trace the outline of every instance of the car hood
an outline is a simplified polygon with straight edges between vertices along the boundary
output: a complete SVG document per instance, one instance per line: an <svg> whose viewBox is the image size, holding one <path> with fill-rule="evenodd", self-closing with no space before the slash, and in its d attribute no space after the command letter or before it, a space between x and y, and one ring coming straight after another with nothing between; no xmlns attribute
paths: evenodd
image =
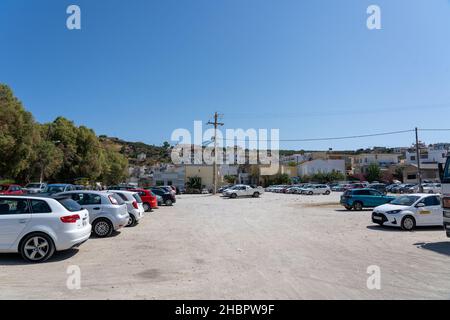
<svg viewBox="0 0 450 320"><path fill-rule="evenodd" d="M386 204L379 206L374 209L374 211L382 213L384 213L388 211L399 210L404 210L408 208L409 208L409 206L405 206L389 204Z"/></svg>

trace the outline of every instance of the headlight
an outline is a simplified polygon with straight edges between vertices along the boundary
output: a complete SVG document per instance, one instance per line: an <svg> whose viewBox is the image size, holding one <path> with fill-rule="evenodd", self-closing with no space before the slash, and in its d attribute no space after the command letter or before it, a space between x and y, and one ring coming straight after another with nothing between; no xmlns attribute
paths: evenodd
<svg viewBox="0 0 450 320"><path fill-rule="evenodd" d="M403 210L391 210L393 211L388 211L385 213L390 214L397 214L401 212Z"/></svg>

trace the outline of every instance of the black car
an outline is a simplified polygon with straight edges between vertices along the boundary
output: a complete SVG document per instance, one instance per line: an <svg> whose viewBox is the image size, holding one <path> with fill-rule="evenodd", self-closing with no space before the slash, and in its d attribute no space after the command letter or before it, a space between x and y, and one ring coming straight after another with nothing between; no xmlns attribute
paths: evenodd
<svg viewBox="0 0 450 320"><path fill-rule="evenodd" d="M163 203L167 206L171 206L174 203L176 202L176 198L174 194L162 188L156 187L150 187L149 190L150 190L156 195L161 196L163 200L162 199Z"/></svg>

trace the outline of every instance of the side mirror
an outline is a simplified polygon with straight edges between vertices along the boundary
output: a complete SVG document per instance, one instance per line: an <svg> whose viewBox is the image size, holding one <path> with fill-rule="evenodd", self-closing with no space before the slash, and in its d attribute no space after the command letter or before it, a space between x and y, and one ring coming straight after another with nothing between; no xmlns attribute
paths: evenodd
<svg viewBox="0 0 450 320"><path fill-rule="evenodd" d="M425 204L423 203L418 203L416 206L416 208L420 208L425 207Z"/></svg>

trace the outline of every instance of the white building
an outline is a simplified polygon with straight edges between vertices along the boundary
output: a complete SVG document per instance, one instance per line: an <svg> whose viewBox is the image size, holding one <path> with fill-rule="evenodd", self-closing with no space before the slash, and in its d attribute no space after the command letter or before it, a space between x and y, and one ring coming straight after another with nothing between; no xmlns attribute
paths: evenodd
<svg viewBox="0 0 450 320"><path fill-rule="evenodd" d="M364 153L353 156L353 160L352 165L354 173L363 173L363 174L367 173L367 168L372 164L376 164L382 169L386 169L390 166L399 163L400 154L392 153Z"/></svg>
<svg viewBox="0 0 450 320"><path fill-rule="evenodd" d="M420 148L420 163L444 163L447 155L448 150L448 146L444 144L438 144L436 145L431 145L425 148ZM417 156L415 148L411 148L406 151L405 156L405 164L417 164Z"/></svg>
<svg viewBox="0 0 450 320"><path fill-rule="evenodd" d="M146 155L145 153L141 153L137 155L137 159L138 161L142 161L146 160Z"/></svg>
<svg viewBox="0 0 450 320"><path fill-rule="evenodd" d="M155 185L160 185L167 186L172 185L178 188L183 188L185 184L185 165L166 165L155 169L153 169L153 181Z"/></svg>
<svg viewBox="0 0 450 320"><path fill-rule="evenodd" d="M303 154L295 154L287 156L280 157L280 164L288 165L288 164L292 163L299 164L303 162L308 161L312 159L312 155L310 153L307 153Z"/></svg>
<svg viewBox="0 0 450 320"><path fill-rule="evenodd" d="M345 163L345 159L326 159L328 160L320 159L308 161L297 166L297 172L299 176L312 175L318 173L329 173L333 171L340 172L344 174L346 173Z"/></svg>

